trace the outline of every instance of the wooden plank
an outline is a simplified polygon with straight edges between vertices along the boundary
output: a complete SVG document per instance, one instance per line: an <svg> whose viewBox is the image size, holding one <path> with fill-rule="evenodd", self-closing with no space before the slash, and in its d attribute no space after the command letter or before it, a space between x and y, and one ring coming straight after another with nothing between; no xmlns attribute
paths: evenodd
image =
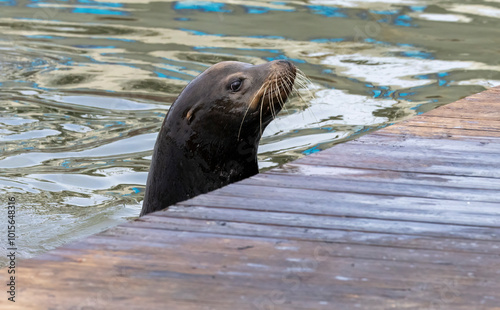
<svg viewBox="0 0 500 310"><path fill-rule="evenodd" d="M374 183L382 182L386 182L402 184L421 185L431 186L476 189L500 190L500 179L496 178L472 177L463 178L459 176L430 174L415 172L406 172L387 170L381 170L365 168L355 168L333 167L314 165L292 163L283 167L279 167L269 171L266 175L270 174L285 175L293 175L297 174L305 176L310 176L327 177L338 180L366 180Z"/></svg>
<svg viewBox="0 0 500 310"><path fill-rule="evenodd" d="M390 158L394 160L413 160L428 161L430 165L435 161L449 163L453 165L462 165L467 166L478 165L479 168L483 167L492 168L499 170L498 164L499 159L497 154L486 152L488 147L481 147L481 152L472 152L474 146L470 144L464 145L470 150L466 152L458 150L454 150L450 148L437 150L430 148L415 147L407 146L403 148L399 147L394 147L384 144L372 144L360 142L358 143L352 143L348 144L344 147L331 150L336 154L353 154L357 155L372 154L376 157L380 156ZM467 154L470 152L470 156L464 157L463 154ZM318 155L330 155L318 153Z"/></svg>
<svg viewBox="0 0 500 310"><path fill-rule="evenodd" d="M397 132L398 134L415 136L424 137L430 139L452 140L459 139L457 140L471 139L483 141L498 142L500 135L498 131L488 130L470 130L462 128L445 128L425 126L409 126L403 125L397 126L397 124L394 128L390 128L392 133Z"/></svg>
<svg viewBox="0 0 500 310"><path fill-rule="evenodd" d="M490 131L494 133L498 132L498 128L500 128L500 122L499 118L488 119L486 120L470 119L443 117L428 115L422 115L417 118L412 120L411 122L405 123L405 126L420 127L426 127L448 129L459 129L463 130L474 131L475 133L485 131Z"/></svg>
<svg viewBox="0 0 500 310"><path fill-rule="evenodd" d="M160 217L149 217L141 221L139 225L135 222L125 224L117 228L126 234L127 229L155 229L206 233L252 237L267 237L303 241L301 240L331 243L358 244L366 244L383 247L397 247L408 248L416 250L421 249L436 250L456 252L466 252L500 255L500 246L496 240L490 241L471 239L465 239L422 236L373 232L362 232L350 230L313 228L307 228L249 223L200 219L168 217L162 216Z"/></svg>
<svg viewBox="0 0 500 310"><path fill-rule="evenodd" d="M274 175L270 174L254 178L241 183L239 185L271 186L279 188L310 189L316 194L319 191L327 191L373 195L413 197L417 197L435 199L445 199L452 203L453 200L460 201L466 201L471 203L478 202L491 202L500 203L500 196L497 197L498 189L485 189L452 187L441 185L411 185L408 183L384 182L378 182L376 188L371 181L357 180L337 179L327 176L302 176L294 174L288 175Z"/></svg>
<svg viewBox="0 0 500 310"><path fill-rule="evenodd" d="M391 196L372 196L352 194L341 192L324 192L316 190L305 190L301 188L274 188L275 192L266 189L266 185L264 181L262 186L241 187L240 191L218 191L212 195L198 197L178 204L185 206L206 206L220 208L234 209L257 210L266 212L273 211L284 213L364 218L369 219L382 219L434 223L494 227L500 227L498 203L475 203L446 200L425 199ZM247 204L250 197L255 204ZM276 193L284 194L279 198ZM286 210L282 207L286 203Z"/></svg>
<svg viewBox="0 0 500 310"><path fill-rule="evenodd" d="M448 118L455 118L467 120L468 119L474 119L482 121L487 120L499 121L498 115L500 114L499 105L500 91L498 87L495 87L483 92L466 97L450 105L446 105L434 110L427 112L424 116L432 116ZM407 122L412 123L416 119L412 119Z"/></svg>
<svg viewBox="0 0 500 310"><path fill-rule="evenodd" d="M209 196L198 197L178 204L181 205L191 205L236 208L250 210L276 211L284 213L330 215L341 214L346 216L359 215L356 217L375 218L385 218L394 212L409 215L421 216L431 218L455 217L461 217L478 216L477 221L472 225L482 225L480 219L490 217L485 223L497 225L498 203L492 203L459 201L436 199L427 199L401 196L377 195L323 191L295 188L272 188L256 185L252 187L238 187L239 191L234 191L221 190ZM454 219L440 219L444 222L453 223ZM249 199L255 200L255 204L248 204ZM230 204L226 201L231 198ZM282 208L285 203L287 208ZM278 194L284 195L279 198Z"/></svg>
<svg viewBox="0 0 500 310"><path fill-rule="evenodd" d="M174 207L166 214L160 212L153 216L164 216L195 219L211 221L225 221L295 227L307 229L313 228L332 229L338 229L354 231L387 233L420 236L439 237L495 241L499 239L500 235L500 229L496 227L485 227L461 225L444 225L436 223L401 221L386 219L386 220L346 216L345 217L337 216L322 216L306 214L301 214L267 211L264 213L259 210L249 210L221 208L211 208L196 206L190 206L188 209L184 207Z"/></svg>
<svg viewBox="0 0 500 310"><path fill-rule="evenodd" d="M310 156L306 159L300 159L295 162L301 164L305 163L315 165L352 168L361 168L407 172L418 172L431 174L480 177L493 178L500 178L500 171L496 169L497 165L492 158L486 158L484 162L466 159L447 157L442 158L427 156L418 156L413 153L395 152L378 152L374 149L373 152L361 151L358 147L354 153L350 153L338 147L338 151L326 153L317 153ZM355 157L356 161L351 160Z"/></svg>
<svg viewBox="0 0 500 310"><path fill-rule="evenodd" d="M481 154L492 155L498 154L500 151L500 145L491 141L471 140L462 140L454 139L446 140L446 142L438 143L433 139L424 138L417 136L409 136L396 131L396 133L385 130L381 130L355 140L343 145L357 144L378 145L385 145L390 150L397 148L403 148L415 151L422 148L426 150L438 152L463 152L463 154L474 156L480 156ZM329 153L337 151L339 149L331 148L324 151L323 153Z"/></svg>
<svg viewBox="0 0 500 310"><path fill-rule="evenodd" d="M137 238L129 235L123 235L118 231L109 232L105 234L88 238L84 246L70 247L53 251L51 256L72 257L75 249L84 255L89 252L81 248L89 248L93 251L99 250L110 259L121 260L124 253L128 252L131 246L138 250L138 254L133 254L138 258L144 257L160 251L166 256L157 256L148 259L148 264L163 264L165 257L169 258L168 265L176 265L176 272L182 273L187 277L193 273L193 269L186 261L193 263L200 262L211 263L205 265L201 264L203 271L218 273L221 269L213 269L212 259L230 261L242 266L238 268L240 273L252 272L258 277L265 277L269 270L281 274L280 269L286 269L280 255L264 255L264 251L268 250L274 253L275 249L288 253L287 258L298 256L305 256L304 253L297 253L297 249L301 249L306 253L315 253L317 261L323 260L323 257L340 258L354 258L360 262L377 261L381 264L397 262L402 268L408 263L427 268L428 273L444 268L451 269L475 267L480 263L493 265L498 263L497 255L470 253L462 253L459 257L454 253L442 251L420 250L422 257L415 256L413 249L370 246L372 245L352 245L329 243L322 243L303 241L285 241L281 239L263 238L250 238L235 236L231 236L221 239L219 235L195 233L194 232L179 234L169 230L155 230L153 236L149 230L136 229L133 234L145 241L140 244L136 243ZM401 277L397 274L386 274L383 278L393 281L400 281ZM194 243L195 247L184 252L179 245L187 242ZM489 271L485 270L478 270L475 276L479 277L482 273L489 274L500 274L500 270ZM269 268L256 268L255 263ZM251 264L245 263L249 260L256 262ZM466 273L456 275L468 277ZM377 274L379 270L370 272ZM500 283L493 283L489 285L496 285ZM260 246L263 251L258 251ZM98 261L95 266L100 266Z"/></svg>

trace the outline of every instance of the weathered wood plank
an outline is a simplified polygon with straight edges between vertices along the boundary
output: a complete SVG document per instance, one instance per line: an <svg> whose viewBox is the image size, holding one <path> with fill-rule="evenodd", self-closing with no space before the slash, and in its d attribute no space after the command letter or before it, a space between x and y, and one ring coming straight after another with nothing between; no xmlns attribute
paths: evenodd
<svg viewBox="0 0 500 310"><path fill-rule="evenodd" d="M242 191L226 190L220 190L209 196L198 197L179 203L179 205L193 205L223 207L240 209L270 211L274 210L283 213L333 215L339 213L346 215L356 212L361 217L373 218L374 212L410 212L407 214L418 214L443 217L448 216L466 217L471 216L490 217L493 221L487 220L488 223L495 223L498 212L498 203L492 203L430 199L414 197L349 193L330 191L324 191L296 188L283 188L260 186L247 187L243 186L237 188ZM248 204L249 199L256 203ZM481 224L479 221L472 225ZM231 198L230 204L226 201ZM281 198L278 194L282 194Z"/></svg>
<svg viewBox="0 0 500 310"><path fill-rule="evenodd" d="M333 153L325 154L319 153L311 155L306 162L303 158L295 161L300 164L305 163L315 165L334 166L338 167L357 168L362 168L408 172L416 172L437 174L444 175L467 176L494 178L500 178L500 171L496 167L496 163L491 160L486 159L486 163L458 158L442 158L424 157L413 154L391 153L391 152L382 153L372 152L374 153L363 152L359 150L354 153L348 153L343 150ZM351 160L355 157L356 161Z"/></svg>
<svg viewBox="0 0 500 310"><path fill-rule="evenodd" d="M425 267L427 272L431 273L443 269L460 277L473 278L465 273L456 273L456 269L464 269L475 268L480 263L494 265L498 262L498 255L471 253L462 253L459 257L454 253L442 251L420 250L421 256L416 256L414 250L410 249L372 246L368 245L352 245L329 243L286 241L282 239L262 238L250 238L235 236L231 236L221 239L219 235L195 233L187 233L179 234L169 230L161 231L156 231L152 238L150 230L137 229L133 232L140 238L147 241L137 244L136 239L128 235L124 236L117 232L105 234L95 237L88 238L83 246L66 248L53 251L51 256L72 257L76 251L84 256L90 252L99 251L110 260L121 260L125 257L131 257L129 252L131 247L137 250L133 255L137 260L158 253L162 254L148 258L147 264L156 265L165 264L165 258L168 257L168 265L174 265L180 277L189 277L193 274L198 274L197 269L202 269L203 274L217 274L221 270L212 266L212 260L221 261L238 265L239 273L247 273L252 272L257 277L265 277L271 271L278 275L284 273L288 267L283 265L283 256L287 257L286 261L293 264L296 260L289 258L296 256L314 255L309 263L316 259L316 265L326 257L354 259L361 263L366 263L377 260L381 267L388 263L393 267L396 261L401 269L408 263L415 266L412 268ZM392 273L379 275L380 270L373 270L365 276L376 275L389 281L401 281L401 275ZM475 278L490 274L500 274L500 270L476 270ZM197 246L192 248L178 247L187 242ZM264 255L267 250L274 254L278 251L285 252L281 255ZM99 269L100 262L95 261L95 267ZM256 268L256 264L268 268ZM196 269L191 268L193 264L197 264ZM321 281L324 277L320 276L316 278ZM299 248L304 253L296 253ZM373 283L368 283L369 286L377 286ZM41 260L48 257L41 255ZM490 283L489 285L496 285L500 283ZM142 265L136 269L143 269ZM249 260L254 262L248 265ZM150 272L147 268L144 272Z"/></svg>
<svg viewBox="0 0 500 310"><path fill-rule="evenodd" d="M416 136L410 136L400 133L391 132L384 130L379 130L367 136L364 136L345 145L355 144L376 145L383 145L388 147L388 151L399 148L404 148L414 152L420 149L424 148L424 150L431 152L443 152L453 154L461 151L464 154L474 156L474 155L479 156L482 154L489 156L497 154L500 152L500 144L487 141L473 140L446 140L446 143L437 143L435 140ZM322 153L330 153L339 150L334 148L326 150Z"/></svg>
<svg viewBox="0 0 500 310"><path fill-rule="evenodd" d="M500 228L494 227L484 227L460 225L450 225L446 226L438 223L415 222L386 219L385 220L345 216L335 216L300 214L266 211L264 216L260 210L249 210L222 208L212 208L196 206L190 206L188 210L184 207L174 207L167 213L158 213L152 216L164 216L205 220L212 221L224 221L298 227L306 229L313 228L350 230L355 231L388 233L421 236L440 237L497 241L500 237Z"/></svg>
<svg viewBox="0 0 500 310"><path fill-rule="evenodd" d="M291 163L283 167L279 167L272 170L264 175L296 175L326 177L338 180L366 180L374 183L383 182L405 184L418 185L472 189L479 189L500 190L500 178L468 177L464 178L459 176L430 174L415 172L408 172L385 170L380 170L365 168L355 168L333 167L314 165Z"/></svg>
<svg viewBox="0 0 500 310"><path fill-rule="evenodd" d="M500 139L500 134L498 131L488 130L472 130L461 128L445 128L426 126L406 126L404 123L391 128L391 133L398 132L399 134L423 137L429 139L456 140L474 140L496 142Z"/></svg>
<svg viewBox="0 0 500 310"><path fill-rule="evenodd" d="M279 188L309 189L315 191L328 191L374 195L414 197L463 201L471 202L491 202L500 203L500 196L497 197L498 189L488 189L461 188L439 185L411 185L408 183L382 182L378 182L376 187L373 187L373 182L369 181L357 180L337 179L326 176L302 176L293 174L291 175L275 175L269 174L254 178L241 183L239 185L271 186Z"/></svg>
<svg viewBox="0 0 500 310"><path fill-rule="evenodd" d="M252 237L264 237L323 242L331 243L360 244L366 244L384 247L402 247L416 250L421 249L491 254L500 255L500 244L496 241L488 241L472 239L464 239L437 237L431 237L411 235L371 232L362 232L350 230L293 227L250 223L184 218L163 217L149 217L141 221L139 226L135 221L116 228L125 230L129 228L136 229L155 229L206 233Z"/></svg>
<svg viewBox="0 0 500 310"><path fill-rule="evenodd" d="M448 129L460 129L464 130L480 132L485 131L498 132L497 128L500 128L500 120L497 118L483 120L473 119L454 118L448 117L437 116L429 115L422 115L417 118L410 121L412 122L405 123L405 126L420 127L426 127Z"/></svg>

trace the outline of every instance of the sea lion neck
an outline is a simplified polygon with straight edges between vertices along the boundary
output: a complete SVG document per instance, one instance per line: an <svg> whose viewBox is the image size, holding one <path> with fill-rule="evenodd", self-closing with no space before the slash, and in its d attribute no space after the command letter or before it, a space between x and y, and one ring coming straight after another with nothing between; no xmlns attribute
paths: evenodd
<svg viewBox="0 0 500 310"><path fill-rule="evenodd" d="M167 130L162 130L157 140L150 169L141 216L150 212L162 209L173 204L216 189L228 184L250 177L258 173L257 151L258 139L245 139L235 140L235 143L222 143L218 141L211 141L194 133L185 141L176 136L174 132Z"/></svg>

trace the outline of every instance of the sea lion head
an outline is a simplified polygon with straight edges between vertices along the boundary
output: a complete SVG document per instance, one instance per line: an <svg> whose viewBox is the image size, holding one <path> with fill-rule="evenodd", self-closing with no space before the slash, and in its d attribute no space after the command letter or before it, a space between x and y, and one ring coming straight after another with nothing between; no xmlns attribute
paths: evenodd
<svg viewBox="0 0 500 310"><path fill-rule="evenodd" d="M257 65L233 61L221 62L212 66L189 83L181 93L169 112L168 118L175 119L183 127L188 126L195 131L201 130L207 134L213 135L233 136L239 138L246 138L251 135L259 139L264 129L281 109L292 90L297 70L293 64L285 60L276 60L265 64Z"/></svg>
<svg viewBox="0 0 500 310"><path fill-rule="evenodd" d="M178 202L254 175L258 172L257 151L262 132L281 109L293 88L296 72L295 65L285 60L278 60L259 65L254 65L232 61L218 63L207 69L186 86L171 107L163 123L154 149L141 215L165 208Z"/></svg>

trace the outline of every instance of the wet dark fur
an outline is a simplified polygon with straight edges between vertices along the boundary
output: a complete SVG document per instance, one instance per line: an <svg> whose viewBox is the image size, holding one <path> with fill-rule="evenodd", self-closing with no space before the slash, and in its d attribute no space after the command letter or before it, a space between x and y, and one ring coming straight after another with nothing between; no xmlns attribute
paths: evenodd
<svg viewBox="0 0 500 310"><path fill-rule="evenodd" d="M246 178L258 173L257 151L260 138L264 129L272 120L284 103L292 89L297 69L289 62L281 60L255 66L238 62L223 62L215 65L205 71L188 84L175 101L164 120L154 148L141 215L163 209L173 204ZM242 80L241 89L235 92L231 90L231 83L238 79Z"/></svg>

